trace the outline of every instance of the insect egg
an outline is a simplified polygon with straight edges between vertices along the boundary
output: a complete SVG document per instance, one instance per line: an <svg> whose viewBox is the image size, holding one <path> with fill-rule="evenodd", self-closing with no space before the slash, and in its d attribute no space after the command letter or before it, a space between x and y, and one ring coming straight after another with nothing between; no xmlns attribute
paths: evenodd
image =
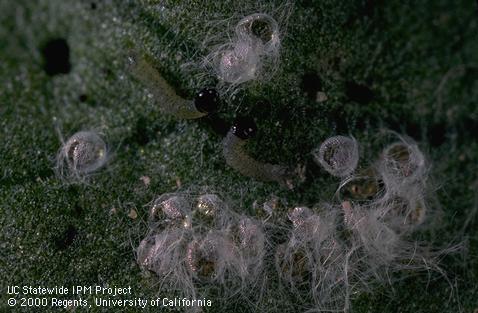
<svg viewBox="0 0 478 313"><path fill-rule="evenodd" d="M191 208L188 200L180 195L165 194L160 197L154 201L153 205L150 210L150 221L155 223L158 222L164 222L173 223L176 225L180 225L187 226L184 222L188 220L190 213Z"/></svg>
<svg viewBox="0 0 478 313"><path fill-rule="evenodd" d="M383 196L384 190L383 182L380 177L377 177L378 173L371 168L365 170L360 173L349 178L342 182L338 190L338 194L341 200L365 201L369 201Z"/></svg>
<svg viewBox="0 0 478 313"><path fill-rule="evenodd" d="M195 225L201 225L207 229L212 227L216 226L222 225L222 218L226 216L224 209L225 204L217 195L213 194L205 194L198 197L195 206L193 214L193 221Z"/></svg>
<svg viewBox="0 0 478 313"><path fill-rule="evenodd" d="M313 152L314 157L317 162L324 167L325 170L334 176L343 177L348 175L354 171L358 163L359 155L357 142L353 137L337 136L329 138L322 143L318 151Z"/></svg>
<svg viewBox="0 0 478 313"><path fill-rule="evenodd" d="M296 207L292 209L291 209L288 214L288 218L292 223L295 229L296 228L297 228L304 224L308 217L309 218L312 214L312 213L310 209L306 207Z"/></svg>
<svg viewBox="0 0 478 313"><path fill-rule="evenodd" d="M425 167L425 160L423 155L416 144L404 142L397 142L390 145L384 149L382 159L382 166L383 174L388 180L392 180L394 178L408 179L419 178Z"/></svg>
<svg viewBox="0 0 478 313"><path fill-rule="evenodd" d="M63 174L65 163L69 172L70 176L82 176L93 172L105 165L108 159L108 150L105 142L96 132L90 131L81 131L76 133L68 139L59 152L57 159L57 167L62 175Z"/></svg>
<svg viewBox="0 0 478 313"><path fill-rule="evenodd" d="M230 83L239 84L253 79L256 77L256 73L259 67L259 56L256 52L250 40L240 40L232 44L234 45L230 49L226 50L221 54L218 63L218 67L219 77L224 81Z"/></svg>
<svg viewBox="0 0 478 313"><path fill-rule="evenodd" d="M222 204L222 200L216 195L212 194L206 194L199 197L198 198L196 207L199 213L205 216L213 217L216 215Z"/></svg>
<svg viewBox="0 0 478 313"><path fill-rule="evenodd" d="M280 45L279 30L277 22L269 15L261 13L255 13L245 17L239 21L236 27L236 35L240 38L247 38L253 41L259 54L273 54L277 53Z"/></svg>
<svg viewBox="0 0 478 313"><path fill-rule="evenodd" d="M217 262L213 247L210 243L198 240L194 240L188 244L187 251L187 264L190 270L196 274L199 278L206 279L211 278L214 274Z"/></svg>

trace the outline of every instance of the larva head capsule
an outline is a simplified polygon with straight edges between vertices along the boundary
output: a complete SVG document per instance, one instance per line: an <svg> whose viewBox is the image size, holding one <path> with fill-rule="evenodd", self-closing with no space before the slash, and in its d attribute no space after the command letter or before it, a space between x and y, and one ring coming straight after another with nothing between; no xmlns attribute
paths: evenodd
<svg viewBox="0 0 478 313"><path fill-rule="evenodd" d="M339 136L335 136L329 138L322 143L318 151L313 152L315 160L326 169L325 170L334 176L341 177L347 176L354 171L358 163L359 156L358 145L357 141L353 137Z"/></svg>
<svg viewBox="0 0 478 313"><path fill-rule="evenodd" d="M244 117L238 117L234 122L232 127L231 130L234 135L244 140L254 137L257 131L257 127L253 119L252 118Z"/></svg>
<svg viewBox="0 0 478 313"><path fill-rule="evenodd" d="M194 99L194 104L197 110L203 113L211 113L218 110L220 102L219 94L215 89L211 88L204 88L197 93Z"/></svg>

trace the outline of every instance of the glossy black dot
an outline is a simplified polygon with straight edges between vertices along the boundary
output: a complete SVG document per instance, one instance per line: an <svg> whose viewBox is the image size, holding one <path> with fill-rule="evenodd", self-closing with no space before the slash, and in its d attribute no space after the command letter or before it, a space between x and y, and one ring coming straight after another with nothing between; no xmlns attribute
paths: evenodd
<svg viewBox="0 0 478 313"><path fill-rule="evenodd" d="M231 129L233 133L233 134L242 139L248 139L254 137L257 131L257 127L253 119L248 117L238 117L234 122L232 127Z"/></svg>
<svg viewBox="0 0 478 313"><path fill-rule="evenodd" d="M48 41L45 45L42 50L43 57L45 62L44 67L46 73L51 76L59 74L65 74L69 73L71 69L70 56L70 52L68 44L66 40L62 38L59 38Z"/></svg>
<svg viewBox="0 0 478 313"><path fill-rule="evenodd" d="M95 10L97 7L96 3L94 2L93 1L90 5L90 8L93 10Z"/></svg>
<svg viewBox="0 0 478 313"><path fill-rule="evenodd" d="M203 113L210 113L215 111L218 109L220 100L218 92L215 89L211 88L204 88L196 94L194 101L195 106L197 110Z"/></svg>

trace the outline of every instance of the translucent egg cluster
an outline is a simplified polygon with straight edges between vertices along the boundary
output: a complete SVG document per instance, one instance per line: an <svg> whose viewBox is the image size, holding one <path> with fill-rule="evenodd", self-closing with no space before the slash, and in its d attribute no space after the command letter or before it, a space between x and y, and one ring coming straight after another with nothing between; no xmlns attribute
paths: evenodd
<svg viewBox="0 0 478 313"><path fill-rule="evenodd" d="M298 206L289 209L283 220L276 213L279 203L276 198L273 206L267 201L268 223L246 216L235 213L221 198L214 194L206 194L195 196L188 194L164 194L151 203L149 214L149 232L137 248L137 260L142 267L155 273L163 285L179 288L185 296L198 296L200 285L215 285L242 295L251 292L262 297L263 292L278 282L286 289L302 298L312 299L311 311L349 311L352 295L368 292L371 286L390 283L390 273L402 270L441 270L438 266L438 260L443 251L433 251L420 245L410 235L423 224L430 212L427 202L425 175L413 176L425 172L426 161L418 146L409 141L397 141L385 146L377 161L368 167L343 177L339 184L336 201L318 204L312 207ZM393 162L387 159L391 149L401 145L420 156L421 163L414 162L412 167L404 162L415 158L399 158ZM383 174L399 170L401 174L394 175L391 183ZM339 160L348 159L339 153L334 158ZM391 168L385 166L393 164Z"/></svg>
<svg viewBox="0 0 478 313"><path fill-rule="evenodd" d="M149 220L150 229L148 234L141 242L137 250L137 260L142 267L155 273L162 283L181 289L187 296L193 296L197 294L199 283L206 283L219 284L238 291L255 283L261 274L265 248L265 236L260 222L252 218L243 216L235 213L215 194L205 194L197 196L182 194L164 194L154 201L150 209Z"/></svg>
<svg viewBox="0 0 478 313"><path fill-rule="evenodd" d="M417 229L438 209L430 204L426 176L426 159L417 144L410 139L396 135L391 142L385 144L383 149L376 161L366 167L357 170L358 160L357 142L351 138L341 136L329 138L321 146L317 155L323 166L332 174L341 177L336 195L336 201L332 203L320 203L312 208L301 206L292 208L287 215L290 225L288 239L276 247L275 258L276 267L282 281L300 296L313 299L315 311L347 311L350 307L351 295L367 291L373 285L390 283L390 273L402 270L441 270L438 266L439 255L445 251L433 251L428 248L423 247L410 236Z"/></svg>

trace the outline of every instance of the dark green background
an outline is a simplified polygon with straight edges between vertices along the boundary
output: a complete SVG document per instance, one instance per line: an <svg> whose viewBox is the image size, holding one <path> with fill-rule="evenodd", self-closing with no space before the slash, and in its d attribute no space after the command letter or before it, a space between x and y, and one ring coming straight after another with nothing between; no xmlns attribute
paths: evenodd
<svg viewBox="0 0 478 313"><path fill-rule="evenodd" d="M12 312L6 306L6 285L103 285L132 286L134 296L152 298L158 289L154 279L146 277L135 263L133 250L146 232L147 203L162 193L175 191L179 180L183 191L213 190L226 198L237 211L253 214L252 202L262 203L275 194L291 205L310 205L331 200L338 182L312 163L310 152L328 136L336 134L353 134L361 143L361 165L371 164L378 155L377 134L382 127L410 135L419 142L431 165L430 189L436 192L444 213L434 229L416 236L438 247L464 241L465 251L445 257L442 264L456 290L450 299L450 285L433 272L429 283L427 275L408 273L391 286L377 287L373 292L354 295L353 312L471 312L478 308L478 241L476 218L463 229L466 220L477 206L478 170L478 33L477 4L473 1L430 0L420 1L296 1L288 19L280 19L290 6L281 2L229 1L165 1L163 10L157 1L0 1L0 252L1 310ZM213 76L196 65L211 43L219 43L243 15L264 11L278 18L283 32L281 57L273 76L240 86L235 98L227 96L218 115L228 125L238 113L253 116L259 128L257 136L247 145L251 154L262 161L309 165L308 178L305 184L292 192L273 184L256 182L227 168L221 155L221 135L214 131L219 125L210 119L179 121L163 115L138 82L128 75L123 65L125 48L130 41L152 54L164 75L181 94L191 97L199 87L215 82ZM87 185L70 185L57 178L53 171L55 156L61 144L57 128L65 138L82 129L96 129L104 133L112 149L112 158L108 167L93 177ZM62 37L69 44L71 69L67 74L48 75L45 70L45 48L49 40ZM301 301L273 289L266 293L274 299L260 308L261 312L283 312L301 308ZM230 301L222 301L219 293L213 312L248 312L252 308ZM324 91L329 99L322 103L315 102L316 91ZM145 174L152 179L147 189L139 178ZM137 220L127 217L131 209L138 211Z"/></svg>

